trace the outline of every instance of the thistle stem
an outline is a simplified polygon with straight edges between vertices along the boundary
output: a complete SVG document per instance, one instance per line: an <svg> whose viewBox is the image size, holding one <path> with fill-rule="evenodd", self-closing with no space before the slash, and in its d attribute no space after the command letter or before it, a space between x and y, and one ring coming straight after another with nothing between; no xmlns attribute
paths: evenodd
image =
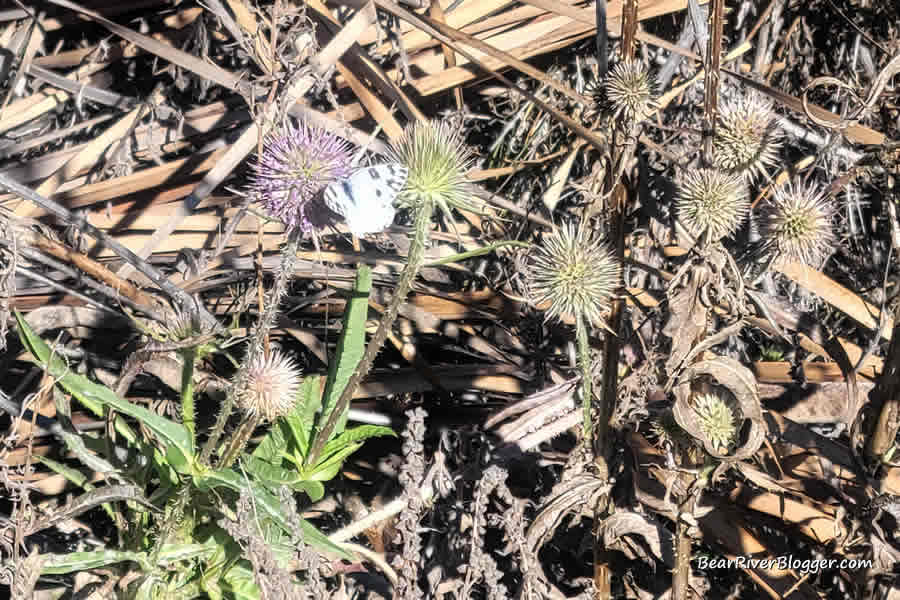
<svg viewBox="0 0 900 600"><path fill-rule="evenodd" d="M192 444L195 443L195 411L193 379L194 365L197 353L195 348L188 348L181 352L184 363L182 370L181 401L181 411L183 424L188 431L191 439Z"/></svg>
<svg viewBox="0 0 900 600"><path fill-rule="evenodd" d="M410 243L407 262L402 272L390 301L386 307L375 333L370 341L362 358L347 383L326 422L316 435L314 444L305 462L307 466L316 464L325 445L330 438L340 418L348 408L353 395L364 377L368 374L396 319L400 307L405 300L415 278L424 261L425 249L431 222L434 206L430 199L423 198L417 209L414 224L414 236Z"/></svg>
<svg viewBox="0 0 900 600"><path fill-rule="evenodd" d="M247 385L247 371L253 357L264 350L264 341L278 314L278 308L292 276L300 239L299 231L294 230L289 235L275 279L274 285L267 296L267 304L263 309L243 361L240 364L231 385L227 389L226 396L216 422L204 447L200 456L200 462L207 464L223 433L234 404L235 395Z"/></svg>
<svg viewBox="0 0 900 600"><path fill-rule="evenodd" d="M253 432L261 422L259 415L254 415L243 421L231 437L222 453L222 457L218 466L220 468L229 468L244 449Z"/></svg>
<svg viewBox="0 0 900 600"><path fill-rule="evenodd" d="M592 383L589 340L587 328L583 315L579 313L576 317L576 342L579 367L581 374L581 387L583 411L583 440L592 440L592 418L591 414L592 402Z"/></svg>

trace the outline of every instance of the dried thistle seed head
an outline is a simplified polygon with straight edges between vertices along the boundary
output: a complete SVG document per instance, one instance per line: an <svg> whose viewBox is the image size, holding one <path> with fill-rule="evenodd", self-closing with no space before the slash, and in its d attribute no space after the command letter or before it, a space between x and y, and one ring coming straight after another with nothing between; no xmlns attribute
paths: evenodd
<svg viewBox="0 0 900 600"><path fill-rule="evenodd" d="M796 262L817 268L821 266L834 249L838 239L833 230L835 208L825 192L814 185L796 181L775 189L764 209L763 224L763 239L770 249L771 255L776 263Z"/></svg>
<svg viewBox="0 0 900 600"><path fill-rule="evenodd" d="M692 401L692 407L701 431L708 441L720 455L725 455L733 448L737 440L737 425L738 421L735 409L729 401L715 393L696 395Z"/></svg>
<svg viewBox="0 0 900 600"><path fill-rule="evenodd" d="M268 213L284 222L289 229L298 227L307 232L314 227L310 219L311 202L330 182L349 176L351 169L350 146L334 134L301 121L297 126L289 122L283 127L272 132L264 142L264 148L254 167L251 188L259 197Z"/></svg>
<svg viewBox="0 0 900 600"><path fill-rule="evenodd" d="M609 72L602 89L603 95L602 101L614 121L622 121L626 129L635 126L652 115L656 107L655 96L655 81L641 62L634 60L625 60L615 65Z"/></svg>
<svg viewBox="0 0 900 600"><path fill-rule="evenodd" d="M619 284L621 268L609 249L588 228L567 223L544 237L541 243L534 246L527 257L524 272L524 281L529 301L538 306L546 305L546 317L560 319L565 315L580 316L590 323L600 323Z"/></svg>
<svg viewBox="0 0 900 600"><path fill-rule="evenodd" d="M744 183L739 176L712 169L696 169L685 172L679 183L677 205L679 217L693 236L711 241L715 241L735 232L749 209L749 201Z"/></svg>
<svg viewBox="0 0 900 600"><path fill-rule="evenodd" d="M414 209L427 201L448 214L453 207L468 210L477 210L477 206L472 197L466 174L472 162L472 157L463 140L461 130L444 121L414 122L407 127L402 137L393 143L389 155L391 159L405 166L408 170L408 177L404 188L397 197L398 204Z"/></svg>
<svg viewBox="0 0 900 600"><path fill-rule="evenodd" d="M276 350L265 356L264 351L249 357L243 382L235 381L234 385L238 386L235 397L236 404L250 415L259 415L269 421L288 415L295 406L301 382L300 373L293 360Z"/></svg>
<svg viewBox="0 0 900 600"><path fill-rule="evenodd" d="M713 163L719 169L734 173L743 173L749 180L764 173L765 168L776 163L780 146L780 133L772 103L768 98L756 92L749 92L722 103L719 110L713 143L714 147Z"/></svg>

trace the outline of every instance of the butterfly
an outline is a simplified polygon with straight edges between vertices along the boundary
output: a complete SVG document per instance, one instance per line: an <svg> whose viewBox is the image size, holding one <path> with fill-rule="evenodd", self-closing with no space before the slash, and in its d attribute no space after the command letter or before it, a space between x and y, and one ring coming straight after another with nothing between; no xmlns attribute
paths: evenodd
<svg viewBox="0 0 900 600"><path fill-rule="evenodd" d="M342 216L352 234L359 236L370 233L381 232L393 223L396 212L393 203L406 182L408 175L408 168L398 163L387 163L358 169L345 180L333 182L325 189L324 200L328 208Z"/></svg>

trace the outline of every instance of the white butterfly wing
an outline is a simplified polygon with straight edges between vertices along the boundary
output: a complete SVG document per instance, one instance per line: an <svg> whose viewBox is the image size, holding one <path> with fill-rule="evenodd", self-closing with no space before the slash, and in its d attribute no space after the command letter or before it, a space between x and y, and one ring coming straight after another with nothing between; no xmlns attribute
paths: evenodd
<svg viewBox="0 0 900 600"><path fill-rule="evenodd" d="M325 203L330 209L343 216L351 233L358 236L383 231L392 224L395 216L394 200L405 184L408 174L407 168L397 163L388 163L360 169L344 181L334 182L325 190L324 197Z"/></svg>

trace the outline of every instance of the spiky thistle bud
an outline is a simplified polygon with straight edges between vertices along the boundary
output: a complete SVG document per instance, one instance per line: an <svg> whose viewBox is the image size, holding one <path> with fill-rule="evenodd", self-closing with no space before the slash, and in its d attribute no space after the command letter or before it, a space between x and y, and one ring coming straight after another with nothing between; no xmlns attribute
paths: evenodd
<svg viewBox="0 0 900 600"><path fill-rule="evenodd" d="M283 222L290 229L297 227L307 232L313 227L310 217L311 201L332 181L347 177L351 170L350 146L332 133L301 121L296 126L289 122L283 127L272 132L264 141L264 149L254 166L251 188L259 197L268 213Z"/></svg>
<svg viewBox="0 0 900 600"><path fill-rule="evenodd" d="M720 455L725 455L733 448L737 440L737 417L735 408L732 403L716 393L708 393L695 396L692 401L692 407L696 416L699 428L708 441Z"/></svg>
<svg viewBox="0 0 900 600"><path fill-rule="evenodd" d="M293 360L276 350L266 356L263 351L250 356L242 382L235 382L236 389L235 400L238 406L251 415L257 415L268 421L273 421L290 413L295 406L301 382L299 370Z"/></svg>
<svg viewBox="0 0 900 600"><path fill-rule="evenodd" d="M835 208L825 192L814 185L797 181L789 183L774 190L763 211L763 240L769 248L772 257L776 263L798 262L816 268L820 267L833 250L837 242L833 229L833 223Z"/></svg>
<svg viewBox="0 0 900 600"><path fill-rule="evenodd" d="M751 179L764 173L765 168L776 163L780 146L780 132L771 100L756 92L749 92L722 103L719 109L713 143L714 147L713 164L719 169L734 173L740 173Z"/></svg>
<svg viewBox="0 0 900 600"><path fill-rule="evenodd" d="M601 85L594 85L589 91L597 105L597 109L607 117L614 124L627 131L652 115L657 106L655 100L655 81L641 62L634 60L626 60L614 65Z"/></svg>
<svg viewBox="0 0 900 600"><path fill-rule="evenodd" d="M189 340L198 340L200 344L192 348L198 359L203 357L215 351L215 345L211 339L210 335L224 333L224 329L217 324L209 324L200 319L198 313L186 311L177 313L173 320L165 325L163 333L167 341L174 342L183 342Z"/></svg>
<svg viewBox="0 0 900 600"><path fill-rule="evenodd" d="M460 130L443 121L414 122L407 128L402 137L393 143L389 155L391 159L405 166L409 170L406 185L396 199L399 205L414 209L425 201L449 214L452 207L468 210L477 210L477 205L472 199L471 190L465 176L472 162L471 154L465 145Z"/></svg>
<svg viewBox="0 0 900 600"><path fill-rule="evenodd" d="M679 217L692 235L710 242L718 240L735 232L749 209L749 201L744 183L739 176L712 169L695 169L685 172L679 183L677 205Z"/></svg>
<svg viewBox="0 0 900 600"><path fill-rule="evenodd" d="M525 288L530 301L537 306L545 307L546 317L560 319L565 315L580 316L590 323L600 323L619 284L621 266L599 237L594 235L589 228L567 223L544 237L540 244L533 246L526 259L524 271Z"/></svg>

